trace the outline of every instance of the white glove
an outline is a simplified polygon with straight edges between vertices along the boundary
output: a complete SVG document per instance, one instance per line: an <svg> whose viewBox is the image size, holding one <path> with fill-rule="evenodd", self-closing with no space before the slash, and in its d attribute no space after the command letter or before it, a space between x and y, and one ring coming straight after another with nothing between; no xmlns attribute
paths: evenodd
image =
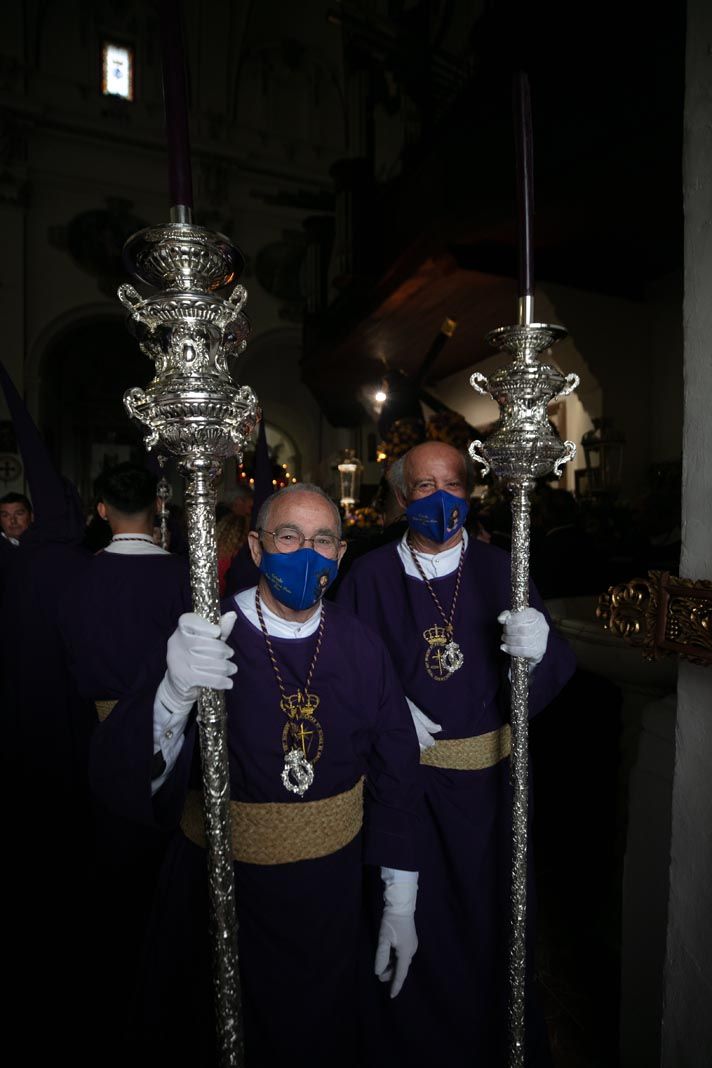
<svg viewBox="0 0 712 1068"><path fill-rule="evenodd" d="M225 642L233 627L236 619L236 612L228 612L221 617L219 626L211 623L196 613L186 613L180 616L177 628L169 639L167 647L167 670L157 692L157 698L170 712L187 715L197 699L201 686L221 690L232 689L232 677L237 671L237 667L232 661L233 651Z"/></svg>
<svg viewBox="0 0 712 1068"><path fill-rule="evenodd" d="M442 730L441 726L433 721L418 708L410 699L406 697L417 735L421 752L433 746L435 742L432 735Z"/></svg>
<svg viewBox="0 0 712 1068"><path fill-rule="evenodd" d="M411 961L417 949L418 942L414 920L419 873L381 867L381 874L384 884L384 908L379 933L374 970L381 982L392 980L390 997L395 998L400 991L407 976ZM392 949L395 955L395 964L390 963Z"/></svg>
<svg viewBox="0 0 712 1068"><path fill-rule="evenodd" d="M498 617L498 622L504 624L502 639L501 650L512 656L525 658L533 668L544 658L548 642L549 626L543 614L535 608L528 607L516 612L505 610Z"/></svg>

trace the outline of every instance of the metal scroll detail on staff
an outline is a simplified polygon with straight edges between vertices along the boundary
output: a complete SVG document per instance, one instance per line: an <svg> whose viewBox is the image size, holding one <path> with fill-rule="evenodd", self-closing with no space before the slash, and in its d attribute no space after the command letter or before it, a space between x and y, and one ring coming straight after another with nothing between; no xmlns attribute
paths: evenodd
<svg viewBox="0 0 712 1068"><path fill-rule="evenodd" d="M170 512L168 505L172 498L172 488L164 473L157 484L157 498L160 503L158 515L160 523L160 545L166 552L169 548L169 536L168 521ZM162 468L165 461L165 457L159 456L158 461Z"/></svg>
<svg viewBox="0 0 712 1068"><path fill-rule="evenodd" d="M146 432L145 445L175 456L186 481L185 497L193 610L214 624L220 620L215 529L216 479L226 458L238 457L261 414L251 389L233 383L227 362L244 350L250 325L242 310L248 294L238 280L245 263L242 254L225 236L192 224L192 186L188 141L188 123L179 6L174 0L161 0L164 87L170 166L171 222L144 230L131 237L124 248L124 261L132 276L151 292L142 297L132 285L122 284L117 294L129 313L128 325L143 350L155 363L155 376L146 388L130 388L123 399L127 412ZM199 693L198 716L206 829L212 952L219 1062L222 1068L238 1068L244 1063L233 861L229 821L230 792L224 696L220 691L205 688Z"/></svg>
<svg viewBox="0 0 712 1068"><path fill-rule="evenodd" d="M567 333L561 326L533 322L534 292L531 267L532 188L531 181L531 125L528 82L523 74L516 77L514 105L518 172L519 296L518 323L493 330L485 337L494 347L511 357L512 362L488 378L476 371L469 381L477 392L490 395L500 406L500 420L486 442L474 441L469 448L472 459L482 464L484 475L491 470L504 481L512 497L512 612L528 607L530 539L530 494L537 478L552 473L560 477L563 465L575 457L576 447L572 441L562 442L548 417L548 405L572 393L580 382L576 374L565 375L538 358ZM512 737L511 770L513 793L512 872L509 983L510 1068L523 1068L525 1049L526 918L528 774L528 666L525 658L511 658L511 721Z"/></svg>

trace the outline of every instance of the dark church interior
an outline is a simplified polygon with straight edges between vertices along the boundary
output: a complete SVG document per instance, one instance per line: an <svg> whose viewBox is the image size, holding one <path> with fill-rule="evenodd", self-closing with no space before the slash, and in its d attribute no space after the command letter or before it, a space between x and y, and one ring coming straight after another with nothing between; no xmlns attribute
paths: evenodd
<svg viewBox="0 0 712 1068"><path fill-rule="evenodd" d="M482 1010L473 1011L468 1059L451 1068L705 1068L712 1061L712 12L702 0L660 9L629 2L581 6L560 0L25 0L0 14L0 213L5 248L0 276L0 773L6 803L6 1055L20 1064L179 1065L129 1026L140 969L157 967L143 936L162 898L134 892L167 885L171 875L137 821L133 839L92 783L107 777L109 744L121 748L122 686L87 697L72 673L90 654L61 635L83 610L86 562L103 556L131 527L113 525L111 474L119 465L147 470L157 486L153 541L177 559L173 584L155 595L172 626L126 664L126 722L136 715L131 702L166 667L166 641L189 608L215 622L220 597L236 598L260 581L265 564L249 556L271 494L303 483L318 487L338 513L346 549L329 578L313 670L330 610L359 588L372 555L409 544L408 451L434 445L459 451L467 482L465 533L447 634L451 643L466 544L507 553L522 568L518 492L530 517L524 589L576 666L548 703L524 722L527 1042L543 1019L544 1047L520 1057L509 1046L521 1009L501 1015L499 1045L477 1044ZM221 333L212 382L222 381L199 466L179 461L201 406L185 384L214 360L212 325L196 330L187 278L212 278L201 290L200 323L217 323ZM244 1000L248 1054L223 1054L189 1039L190 1026L179 1013L174 1033L186 1032L184 1064L268 1067L276 1061L249 1044L252 1006L248 980ZM294 987L294 1002L273 1006L276 1030L292 1023L294 1042L307 1046L330 1012ZM51 472L55 494L76 508L73 532L40 530L43 508L33 479L34 463ZM161 766L130 815L171 807L187 760ZM204 227L158 298L170 227ZM515 478L494 445L524 426L532 472ZM381 1065L361 1051L334 1049L332 1065L419 1068L396 1044ZM529 687L534 702L538 659L525 672L499 666L499 706ZM195 1021L225 1037L210 985L190 989ZM138 766L126 747L107 790L132 806ZM520 331L556 323L533 362ZM160 615L150 586L136 588L144 625ZM513 910L508 890L497 901L497 923L505 931ZM186 916L216 909L184 889ZM235 852L237 909L250 878ZM105 618L84 633L121 625L107 593ZM198 486L208 470L213 494L201 514ZM305 540L328 555L331 533L320 530ZM498 969L517 956L504 935ZM273 668L285 693L266 627L257 609ZM574 444L561 470L553 471L559 450ZM164 857L170 837L166 822L158 833ZM521 404L508 368L519 368Z"/></svg>

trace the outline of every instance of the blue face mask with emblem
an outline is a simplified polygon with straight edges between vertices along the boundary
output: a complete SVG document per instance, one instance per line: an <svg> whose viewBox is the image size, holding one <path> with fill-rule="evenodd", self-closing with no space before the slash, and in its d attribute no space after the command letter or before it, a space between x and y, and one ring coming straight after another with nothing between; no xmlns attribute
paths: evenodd
<svg viewBox="0 0 712 1068"><path fill-rule="evenodd" d="M469 503L464 499L442 490L438 490L427 496L411 502L406 511L409 527L415 532L435 543L442 544L449 540L463 527L469 511Z"/></svg>
<svg viewBox="0 0 712 1068"><path fill-rule="evenodd" d="M310 548L303 547L294 552L288 553L270 553L263 551L259 567L276 599L294 610L303 611L313 606L323 595L326 590L334 580L338 571L337 561L329 559Z"/></svg>

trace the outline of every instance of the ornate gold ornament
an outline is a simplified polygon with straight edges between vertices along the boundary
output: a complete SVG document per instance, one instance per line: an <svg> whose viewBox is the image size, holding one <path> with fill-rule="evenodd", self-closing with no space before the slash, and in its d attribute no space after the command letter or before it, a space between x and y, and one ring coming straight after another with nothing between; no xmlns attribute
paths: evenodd
<svg viewBox="0 0 712 1068"><path fill-rule="evenodd" d="M628 582L609 587L608 591L600 596L595 615L610 633L641 649L646 660L653 661L667 655L673 655L700 665L712 665L712 581L687 579L672 575L666 571L649 571L647 578L634 578Z"/></svg>
<svg viewBox="0 0 712 1068"><path fill-rule="evenodd" d="M449 625L444 627L435 625L423 632L423 636L428 644L424 659L426 671L430 677L436 681L445 681L450 678L452 674L460 668L464 662L464 657L459 646L452 638L452 629Z"/></svg>

